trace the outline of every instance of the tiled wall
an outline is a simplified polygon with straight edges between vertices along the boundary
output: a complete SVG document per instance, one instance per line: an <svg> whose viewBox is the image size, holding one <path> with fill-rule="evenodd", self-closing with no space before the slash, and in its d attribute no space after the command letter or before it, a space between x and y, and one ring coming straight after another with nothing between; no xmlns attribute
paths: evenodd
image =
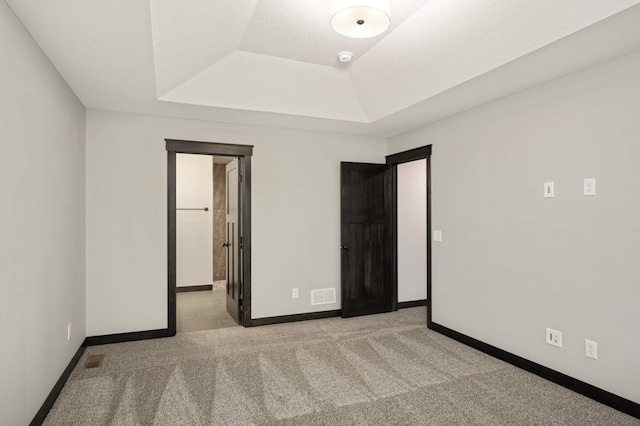
<svg viewBox="0 0 640 426"><path fill-rule="evenodd" d="M214 280L226 280L226 249L222 246L225 242L225 207L226 199L225 195L226 179L226 166L223 164L213 164L213 171L214 218L213 244L214 248L213 253Z"/></svg>

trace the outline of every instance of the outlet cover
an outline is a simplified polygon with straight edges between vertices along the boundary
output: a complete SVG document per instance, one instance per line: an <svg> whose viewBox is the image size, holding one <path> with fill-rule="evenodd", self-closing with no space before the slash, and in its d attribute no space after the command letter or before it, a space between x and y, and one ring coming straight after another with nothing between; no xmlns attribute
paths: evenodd
<svg viewBox="0 0 640 426"><path fill-rule="evenodd" d="M292 291L292 298L294 299L298 299L299 297L299 289L297 288L293 288Z"/></svg>
<svg viewBox="0 0 640 426"><path fill-rule="evenodd" d="M596 179L594 178L585 178L584 181L584 190L583 192L585 196L595 196L596 194Z"/></svg>
<svg viewBox="0 0 640 426"><path fill-rule="evenodd" d="M440 230L434 230L434 241L441 242L442 240L442 231Z"/></svg>
<svg viewBox="0 0 640 426"><path fill-rule="evenodd" d="M585 340L585 356L594 359L598 360L597 342L586 339Z"/></svg>
<svg viewBox="0 0 640 426"><path fill-rule="evenodd" d="M557 347L562 348L562 332L560 331L549 328L546 328L546 343Z"/></svg>

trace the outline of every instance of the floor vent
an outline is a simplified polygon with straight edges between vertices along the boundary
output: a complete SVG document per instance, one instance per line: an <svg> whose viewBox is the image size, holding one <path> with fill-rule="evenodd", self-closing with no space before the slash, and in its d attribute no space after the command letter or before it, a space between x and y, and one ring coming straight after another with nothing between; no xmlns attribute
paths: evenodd
<svg viewBox="0 0 640 426"><path fill-rule="evenodd" d="M87 360L85 364L85 369L96 368L100 367L101 366L105 356L104 354L99 354L101 355L90 355Z"/></svg>
<svg viewBox="0 0 640 426"><path fill-rule="evenodd" d="M317 289L311 291L311 305L332 304L336 303L336 288L327 288L325 289Z"/></svg>

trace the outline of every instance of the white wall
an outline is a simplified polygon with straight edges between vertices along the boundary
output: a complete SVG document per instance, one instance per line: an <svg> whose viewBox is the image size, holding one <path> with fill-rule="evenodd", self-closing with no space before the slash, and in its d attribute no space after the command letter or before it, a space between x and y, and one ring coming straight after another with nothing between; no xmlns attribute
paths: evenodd
<svg viewBox="0 0 640 426"><path fill-rule="evenodd" d="M254 318L337 309L339 305L310 306L310 291L315 288L340 287L340 214L339 161L385 162L386 140L325 133L231 125L209 122L97 111L87 111L87 325L89 336L161 328L167 327L167 266L166 163L165 138L183 139L254 145L252 201L252 275L252 313ZM300 299L291 299L292 287L300 288Z"/></svg>
<svg viewBox="0 0 640 426"><path fill-rule="evenodd" d="M0 161L0 331L2 346L0 353L0 425L26 425L31 421L85 337L84 246L84 134L85 112L83 107L4 1L0 1L0 125L2 135ZM67 323L72 323L72 340L67 342Z"/></svg>
<svg viewBox="0 0 640 426"><path fill-rule="evenodd" d="M497 101L389 140L389 153L433 143L432 170L433 228L443 231L443 242L433 244L433 321L634 401L640 403L640 331L639 323L640 278L640 166L640 56L639 52ZM544 344L545 326L563 331L564 347L560 349ZM584 356L584 338L598 341L599 360L595 361ZM583 178L597 177L597 196L583 197ZM543 182L555 181L556 198L543 198Z"/></svg>
<svg viewBox="0 0 640 426"><path fill-rule="evenodd" d="M397 168L397 215L398 269L398 302L416 301L426 299L427 295L426 287L427 275L426 259L427 255L426 207L426 159L399 164Z"/></svg>
<svg viewBox="0 0 640 426"><path fill-rule="evenodd" d="M178 210L176 214L176 283L178 287L213 284L213 158L208 155L176 154L176 202ZM183 208L203 208L208 207L208 211L198 210L179 210Z"/></svg>

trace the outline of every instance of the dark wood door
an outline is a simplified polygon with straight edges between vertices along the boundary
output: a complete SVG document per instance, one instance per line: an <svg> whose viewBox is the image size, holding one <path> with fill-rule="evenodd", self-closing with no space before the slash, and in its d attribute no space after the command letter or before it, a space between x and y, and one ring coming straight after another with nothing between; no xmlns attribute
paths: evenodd
<svg viewBox="0 0 640 426"><path fill-rule="evenodd" d="M341 170L341 253L342 317L348 317L386 312L391 311L393 298L392 287L392 235L391 218L392 186L390 169L385 164L371 164L342 162Z"/></svg>
<svg viewBox="0 0 640 426"><path fill-rule="evenodd" d="M235 159L226 165L226 246L227 250L226 261L226 304L228 312L238 324L242 325L242 298L240 280L240 251L241 247L239 227L239 184L238 160Z"/></svg>

